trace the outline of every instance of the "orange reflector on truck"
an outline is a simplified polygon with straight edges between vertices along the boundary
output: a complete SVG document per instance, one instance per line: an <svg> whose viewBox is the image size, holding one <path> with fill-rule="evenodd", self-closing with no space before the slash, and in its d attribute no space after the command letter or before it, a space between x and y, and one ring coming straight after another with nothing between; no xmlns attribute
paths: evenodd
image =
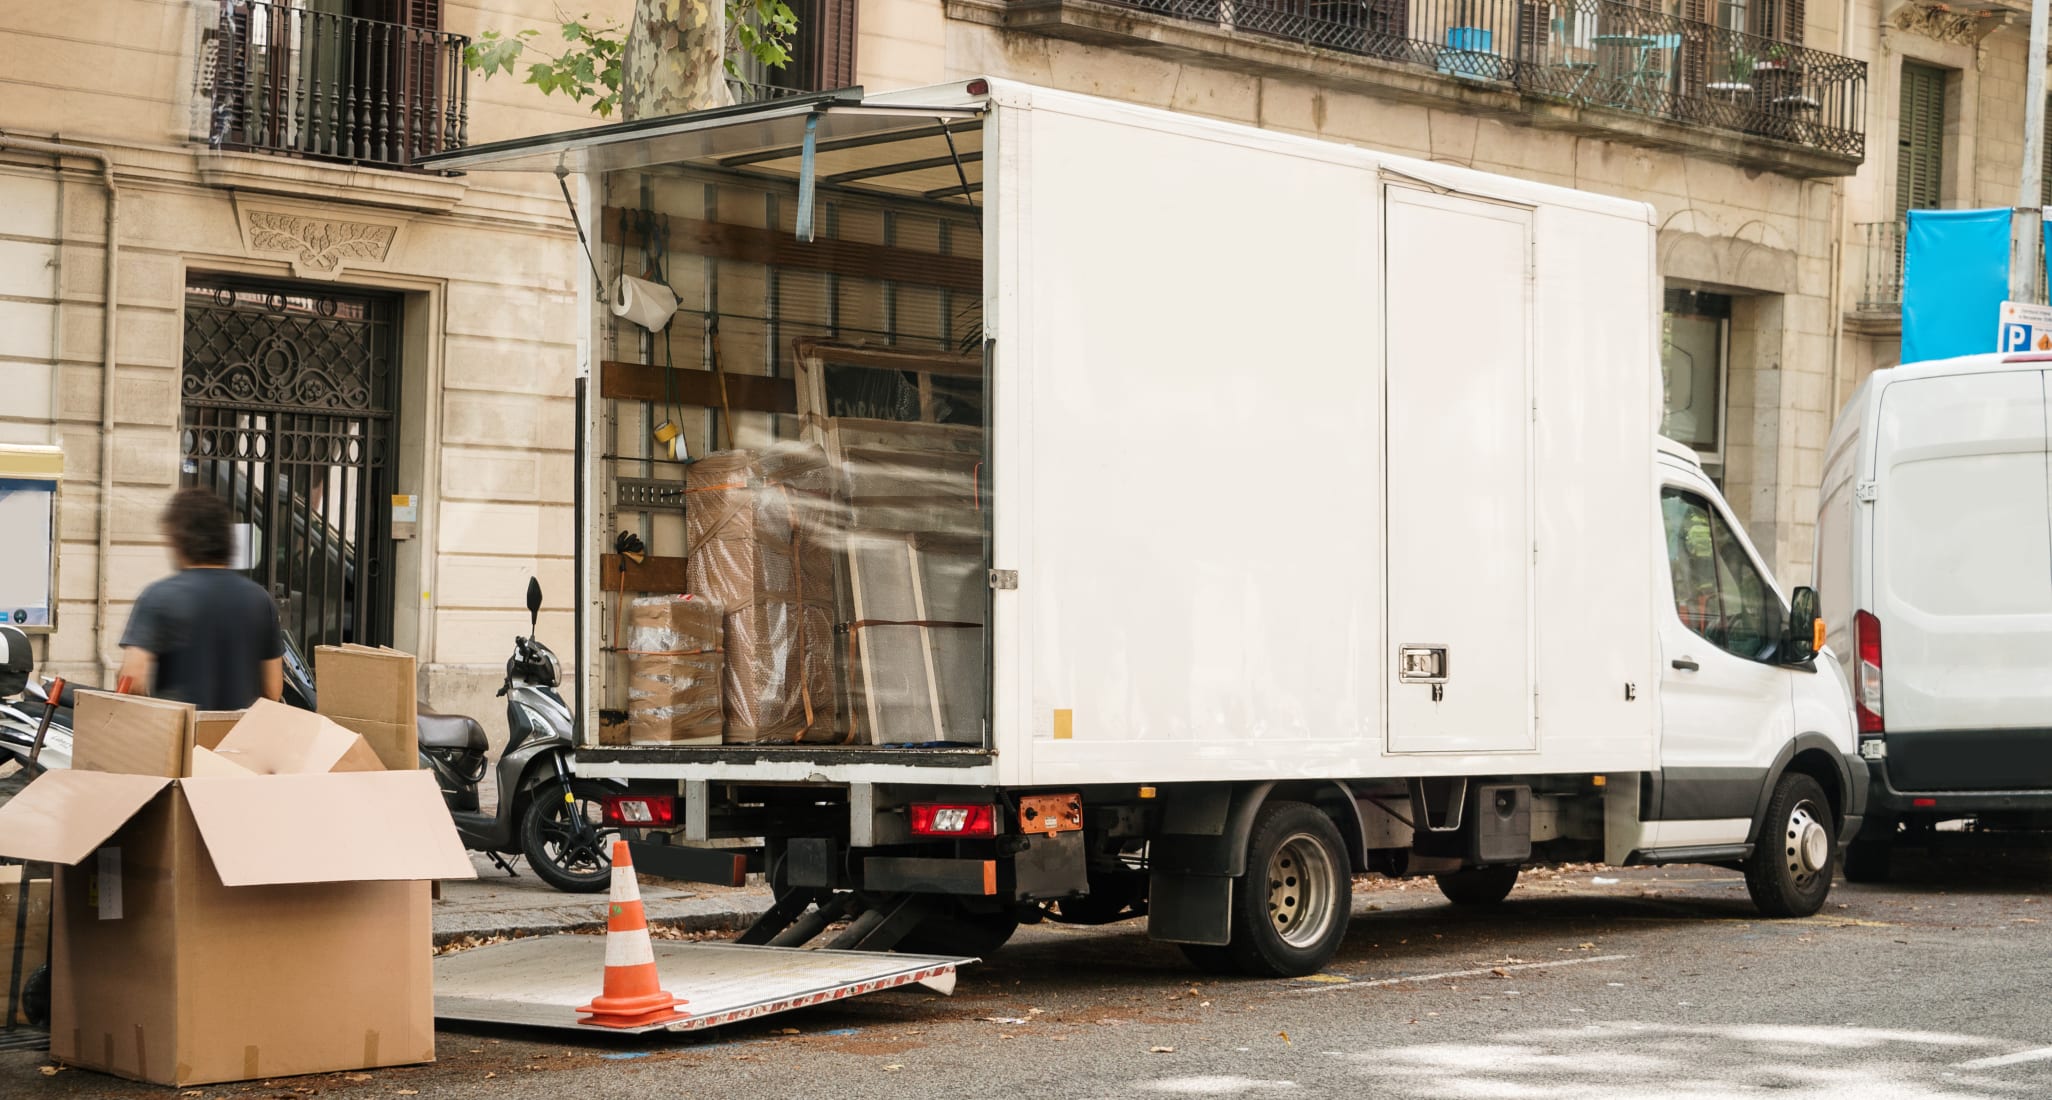
<svg viewBox="0 0 2052 1100"><path fill-rule="evenodd" d="M1021 796L1019 810L1019 828L1021 833L1053 836L1062 832L1082 830L1082 811L1080 794L1065 794Z"/></svg>

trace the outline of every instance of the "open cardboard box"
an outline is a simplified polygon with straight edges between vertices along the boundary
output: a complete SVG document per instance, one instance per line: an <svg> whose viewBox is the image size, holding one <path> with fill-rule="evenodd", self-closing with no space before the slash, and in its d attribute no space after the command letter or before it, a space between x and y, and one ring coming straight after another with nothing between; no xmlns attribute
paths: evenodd
<svg viewBox="0 0 2052 1100"><path fill-rule="evenodd" d="M253 706L211 749L195 744L197 721L190 707L125 696L86 695L80 705L73 770L47 772L0 809L0 854L56 864L51 1055L61 1061L140 1080L178 1086L432 1061L433 1055L431 939L426 880L475 876L430 772L383 770L364 739L323 717L265 701ZM124 770L81 770L79 762Z"/></svg>

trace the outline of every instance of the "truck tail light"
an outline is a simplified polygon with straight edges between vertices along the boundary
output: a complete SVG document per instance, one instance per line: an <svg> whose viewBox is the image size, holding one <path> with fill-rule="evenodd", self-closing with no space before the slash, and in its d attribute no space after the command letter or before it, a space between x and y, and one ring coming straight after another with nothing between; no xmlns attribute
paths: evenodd
<svg viewBox="0 0 2052 1100"><path fill-rule="evenodd" d="M1858 611L1855 617L1856 651L1857 655L1854 690L1859 732L1862 736L1881 736L1885 731L1883 712L1881 627L1877 617L1866 611Z"/></svg>
<svg viewBox="0 0 2052 1100"><path fill-rule="evenodd" d="M604 822L609 825L636 827L666 827L674 824L674 797L666 795L656 796L634 795L609 795L604 797Z"/></svg>
<svg viewBox="0 0 2052 1100"><path fill-rule="evenodd" d="M955 838L964 837L990 837L995 835L995 807L987 804L958 804L916 803L909 807L909 830L914 836Z"/></svg>

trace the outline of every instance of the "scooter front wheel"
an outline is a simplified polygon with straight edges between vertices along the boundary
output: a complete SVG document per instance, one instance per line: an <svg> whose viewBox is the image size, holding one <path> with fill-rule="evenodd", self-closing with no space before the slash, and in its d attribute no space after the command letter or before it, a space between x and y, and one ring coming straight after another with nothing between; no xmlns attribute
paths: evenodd
<svg viewBox="0 0 2052 1100"><path fill-rule="evenodd" d="M533 871L552 887L567 892L589 893L605 890L611 882L611 842L617 830L608 831L603 824L603 797L607 789L597 782L572 778L568 784L568 798L561 780L547 783L536 789L522 814L520 834L522 852Z"/></svg>

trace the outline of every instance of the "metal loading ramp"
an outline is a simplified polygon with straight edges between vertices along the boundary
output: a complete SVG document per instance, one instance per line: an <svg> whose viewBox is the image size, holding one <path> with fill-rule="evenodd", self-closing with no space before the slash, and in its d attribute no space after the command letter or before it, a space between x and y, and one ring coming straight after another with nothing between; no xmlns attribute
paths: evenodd
<svg viewBox="0 0 2052 1100"><path fill-rule="evenodd" d="M438 1020L571 1029L595 1034L695 1031L913 984L947 995L953 993L957 966L977 959L856 951L812 950L702 942L691 943L656 941L652 945L663 988L689 1002L679 1007L688 1018L634 1028L598 1027L579 1023L577 1006L587 1004L600 989L606 956L604 936L566 934L511 941L436 958L434 1011Z"/></svg>

